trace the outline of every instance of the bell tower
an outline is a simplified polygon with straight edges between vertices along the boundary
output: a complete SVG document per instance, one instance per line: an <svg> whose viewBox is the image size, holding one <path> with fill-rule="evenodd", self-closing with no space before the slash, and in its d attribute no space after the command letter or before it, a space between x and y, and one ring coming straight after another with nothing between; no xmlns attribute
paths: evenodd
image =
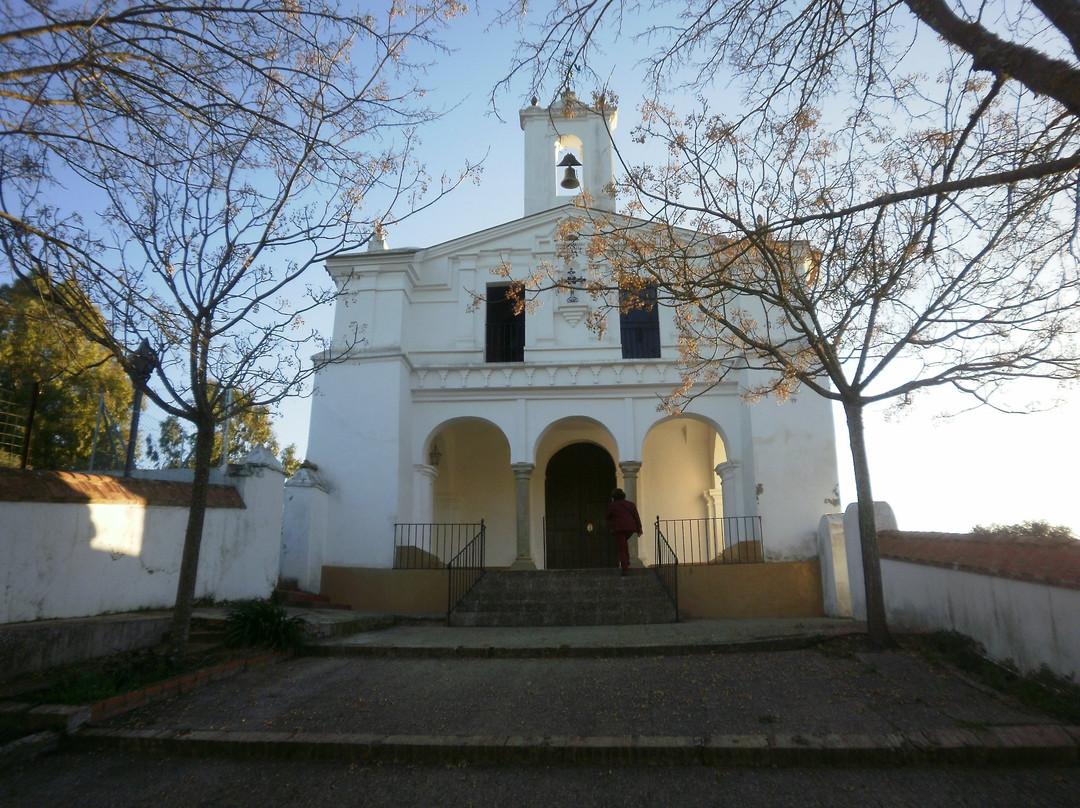
<svg viewBox="0 0 1080 808"><path fill-rule="evenodd" d="M586 189L591 196L593 207L603 210L615 211L615 199L608 189L614 180L614 152L610 135L617 126L617 109L605 107L598 109L584 104L569 90L547 108L540 107L535 97L530 107L521 110L519 117L524 136L524 214L528 215L573 202L576 196Z"/></svg>

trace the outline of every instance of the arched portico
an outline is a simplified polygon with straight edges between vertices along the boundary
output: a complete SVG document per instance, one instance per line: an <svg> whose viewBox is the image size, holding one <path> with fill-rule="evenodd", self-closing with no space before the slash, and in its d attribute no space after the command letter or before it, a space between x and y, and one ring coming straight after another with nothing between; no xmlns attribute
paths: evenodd
<svg viewBox="0 0 1080 808"><path fill-rule="evenodd" d="M478 418L458 418L441 424L430 434L424 445L426 463L414 466L414 483L420 491L426 479L432 523L478 523L482 518L487 526L487 562L493 566L510 566L517 554L516 484L509 443L502 430L489 421ZM419 517L423 515L424 503L419 502L416 511Z"/></svg>
<svg viewBox="0 0 1080 808"><path fill-rule="evenodd" d="M717 426L700 416L680 415L661 420L650 429L643 444L637 503L644 519L650 521L656 517L680 520L719 519L729 514L724 508L733 499L724 493L735 485L731 474L726 481L721 473L724 468L738 468L729 459L724 438ZM646 542L640 553L647 563L652 563L656 549Z"/></svg>
<svg viewBox="0 0 1080 808"><path fill-rule="evenodd" d="M542 430L536 443L532 495L533 502L532 537L533 557L545 568L602 565L605 550L610 544L604 513L611 489L616 483L616 441L608 427L592 418L572 416L555 420Z"/></svg>

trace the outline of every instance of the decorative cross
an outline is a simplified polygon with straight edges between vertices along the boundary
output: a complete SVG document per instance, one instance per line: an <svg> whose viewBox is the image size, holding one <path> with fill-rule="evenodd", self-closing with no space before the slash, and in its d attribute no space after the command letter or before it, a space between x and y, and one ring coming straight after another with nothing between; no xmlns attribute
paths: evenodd
<svg viewBox="0 0 1080 808"><path fill-rule="evenodd" d="M578 299L576 293L577 290L574 287L586 280L584 278L576 275L575 271L572 267L567 273L564 281L569 287L569 295L567 299L567 303L577 303Z"/></svg>

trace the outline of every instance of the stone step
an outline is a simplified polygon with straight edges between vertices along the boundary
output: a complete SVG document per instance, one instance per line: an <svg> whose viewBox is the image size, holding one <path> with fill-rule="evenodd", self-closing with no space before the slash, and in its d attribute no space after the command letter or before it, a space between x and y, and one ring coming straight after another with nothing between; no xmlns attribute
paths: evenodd
<svg viewBox="0 0 1080 808"><path fill-rule="evenodd" d="M488 572L456 608L449 622L455 626L527 626L620 625L676 622L677 615L667 592L651 570L633 570L628 576L621 576L614 570L595 569L591 570L527 571L506 571Z"/></svg>

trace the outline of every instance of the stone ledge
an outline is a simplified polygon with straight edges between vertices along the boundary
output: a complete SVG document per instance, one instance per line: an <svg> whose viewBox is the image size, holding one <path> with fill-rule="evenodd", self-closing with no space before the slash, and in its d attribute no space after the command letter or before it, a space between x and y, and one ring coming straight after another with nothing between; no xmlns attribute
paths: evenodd
<svg viewBox="0 0 1080 808"><path fill-rule="evenodd" d="M961 729L880 735L842 734L815 735L792 733L702 736L470 736L392 735L288 732L108 730L89 728L68 737L67 743L78 749L117 749L157 753L273 759L338 759L394 763L499 763L611 765L694 765L754 767L923 766L1080 765L1079 727L1026 726L973 730Z"/></svg>

